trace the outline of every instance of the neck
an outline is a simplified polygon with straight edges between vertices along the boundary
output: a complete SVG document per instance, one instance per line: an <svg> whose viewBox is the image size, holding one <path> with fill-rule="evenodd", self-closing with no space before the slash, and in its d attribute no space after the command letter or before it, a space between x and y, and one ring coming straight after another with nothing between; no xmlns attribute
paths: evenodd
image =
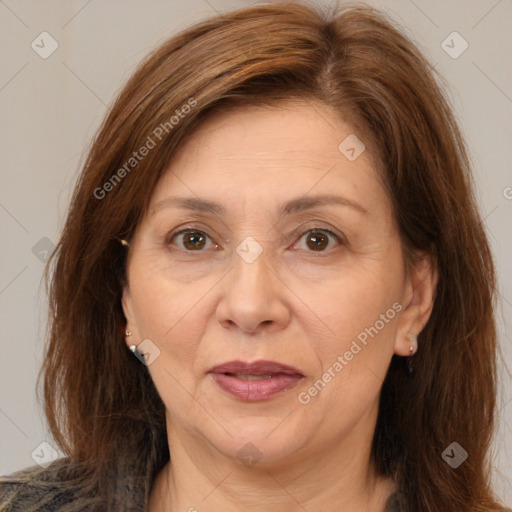
<svg viewBox="0 0 512 512"><path fill-rule="evenodd" d="M198 438L176 428L169 428L168 433L172 464L168 463L158 476L154 484L149 505L149 512L212 512L220 510L227 512L255 512L264 509L269 512L305 512L337 512L341 510L349 512L384 511L388 498L394 491L394 482L389 478L378 476L370 462L369 449L363 450L360 446L369 446L348 438L336 446L315 452L313 457L302 454L280 463L257 463L248 467L238 460L226 457Z"/></svg>

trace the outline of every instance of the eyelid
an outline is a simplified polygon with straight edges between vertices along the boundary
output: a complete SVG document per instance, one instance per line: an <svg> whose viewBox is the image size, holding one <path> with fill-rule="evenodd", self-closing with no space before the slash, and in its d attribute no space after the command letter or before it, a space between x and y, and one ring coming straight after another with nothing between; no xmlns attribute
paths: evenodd
<svg viewBox="0 0 512 512"><path fill-rule="evenodd" d="M304 236L305 234L316 231L325 232L331 235L339 241L345 244L348 244L348 241L343 233L338 231L331 227L325 227L316 223L315 223L310 226L301 226L294 231L292 236L297 240Z"/></svg>
<svg viewBox="0 0 512 512"><path fill-rule="evenodd" d="M348 247L348 242L344 234L338 233L332 229L316 225L305 229L302 225L299 235L294 236L294 241L290 247L292 250L299 251L301 250L315 257L329 256L331 252L343 246ZM319 232L327 234L329 237L334 238L335 246L324 250L318 251L311 250L300 248L298 246L303 238L310 233L314 233L315 232Z"/></svg>
<svg viewBox="0 0 512 512"><path fill-rule="evenodd" d="M339 244L344 245L348 245L348 241L343 233L338 232L331 228L322 226L315 222L312 226L301 226L295 229L292 234L293 240L292 246L298 243L299 240L307 234L315 231L324 232L336 239ZM188 225L184 225L173 230L165 236L165 245L172 245L172 241L178 236L184 233L191 232L197 232L202 234L207 237L216 248L222 248L222 246L209 234L207 230L197 227ZM186 251L190 253L195 251ZM197 251L201 253L205 251ZM328 251L318 251L320 252L326 252ZM229 243L229 240L224 241Z"/></svg>
<svg viewBox="0 0 512 512"><path fill-rule="evenodd" d="M165 237L165 245L173 245L173 240L180 235L189 232L196 232L200 233L208 238L214 246L214 248L218 248L222 246L219 243L215 241L209 233L202 229L195 227L185 226L172 231ZM193 251L186 251L189 252L195 252ZM196 251L199 252L205 252L203 251Z"/></svg>

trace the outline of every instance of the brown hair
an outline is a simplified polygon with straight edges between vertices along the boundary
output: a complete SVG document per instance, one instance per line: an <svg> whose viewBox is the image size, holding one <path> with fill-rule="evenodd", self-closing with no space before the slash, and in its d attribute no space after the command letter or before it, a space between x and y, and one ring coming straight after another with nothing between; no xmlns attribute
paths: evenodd
<svg viewBox="0 0 512 512"><path fill-rule="evenodd" d="M393 476L409 510L457 512L499 509L490 492L487 454L492 435L495 404L495 363L496 337L493 310L495 279L491 255L474 199L468 160L459 129L428 62L382 13L365 6L340 7L329 14L298 4L273 4L244 9L209 19L168 40L144 61L117 98L94 141L75 190L65 228L52 260L50 289L51 323L43 374L45 410L54 439L77 467L85 468L90 486L114 508L113 488L133 478L141 480L147 498L153 478L169 459L163 406L146 369L126 349L123 336L125 323L120 302L126 254L118 239L130 238L144 214L155 186L177 147L208 114L231 105L269 104L293 99L323 102L367 136L392 199L406 255L417 249L434 255L439 277L433 313L420 338L412 375L407 372L403 358L394 356L382 389L379 415L373 442L373 459L381 474ZM440 455L455 440L469 453L468 460L454 471ZM139 159L133 153L149 143L149 137L156 144Z"/></svg>

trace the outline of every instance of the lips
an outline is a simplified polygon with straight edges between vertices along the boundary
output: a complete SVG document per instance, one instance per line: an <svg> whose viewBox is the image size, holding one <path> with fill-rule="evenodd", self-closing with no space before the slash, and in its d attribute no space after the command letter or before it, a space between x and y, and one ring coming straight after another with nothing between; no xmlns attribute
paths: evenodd
<svg viewBox="0 0 512 512"><path fill-rule="evenodd" d="M261 360L250 363L238 360L236 361L232 361L215 366L208 371L208 373L212 373L223 374L227 373L237 375L257 375L278 374L280 373L290 375L302 375L298 369L281 363L270 361Z"/></svg>
<svg viewBox="0 0 512 512"><path fill-rule="evenodd" d="M299 370L291 366L276 362L260 360L252 363L241 361L232 361L215 366L208 371L221 389L236 398L247 401L256 401L265 400L294 387L304 376Z"/></svg>

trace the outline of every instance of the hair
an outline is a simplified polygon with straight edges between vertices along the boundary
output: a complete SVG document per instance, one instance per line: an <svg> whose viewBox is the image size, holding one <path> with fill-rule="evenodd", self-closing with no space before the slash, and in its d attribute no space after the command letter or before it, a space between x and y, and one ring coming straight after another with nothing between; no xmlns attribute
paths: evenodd
<svg viewBox="0 0 512 512"><path fill-rule="evenodd" d="M78 477L103 500L104 511L116 508L116 492L125 485L140 485L147 500L153 479L169 459L163 404L144 365L126 349L124 338L125 320L121 305L122 286L125 282L126 248L119 243L120 237L129 240L145 214L154 189L179 145L206 117L229 107L270 106L292 101L324 104L364 135L392 201L407 262L417 253L431 254L439 276L432 315L420 336L412 374L407 371L404 358L394 356L381 391L379 412L371 453L379 474L393 477L408 510L455 512L500 510L489 486L491 465L488 454L494 428L496 385L495 275L490 251L475 199L467 151L438 76L413 43L383 13L364 5L337 6L328 12L299 3L254 6L220 15L197 24L166 41L145 59L119 94L94 139L73 196L62 236L48 266L50 322L42 379L46 414L52 435L70 462L68 473ZM469 453L468 459L454 471L440 455L455 440ZM133 153L151 142L156 143L142 159Z"/></svg>

